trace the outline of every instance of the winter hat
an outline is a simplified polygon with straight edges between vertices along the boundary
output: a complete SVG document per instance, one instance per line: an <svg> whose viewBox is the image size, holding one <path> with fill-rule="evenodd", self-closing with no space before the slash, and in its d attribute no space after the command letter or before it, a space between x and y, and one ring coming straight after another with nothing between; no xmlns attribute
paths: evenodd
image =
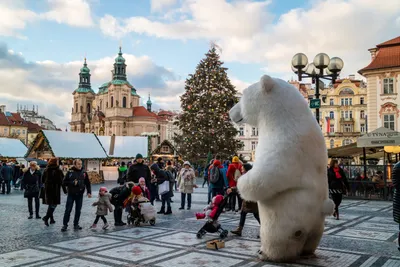
<svg viewBox="0 0 400 267"><path fill-rule="evenodd" d="M134 186L132 189L132 193L135 195L141 195L142 193L142 191L140 187L138 186Z"/></svg>
<svg viewBox="0 0 400 267"><path fill-rule="evenodd" d="M186 165L191 166L190 162L189 161L185 161L183 165L185 166Z"/></svg>
<svg viewBox="0 0 400 267"><path fill-rule="evenodd" d="M222 202L224 198L222 195L218 195L216 196L212 199L212 203L217 206L219 206Z"/></svg>
<svg viewBox="0 0 400 267"><path fill-rule="evenodd" d="M140 179L139 177L139 183L143 181L144 182L145 182L145 178L141 177Z"/></svg>
<svg viewBox="0 0 400 267"><path fill-rule="evenodd" d="M245 170L247 172L252 169L252 165L248 163L247 163L243 165L243 167Z"/></svg>
<svg viewBox="0 0 400 267"><path fill-rule="evenodd" d="M240 161L238 157L236 156L234 156L232 160L233 163L238 163Z"/></svg>
<svg viewBox="0 0 400 267"><path fill-rule="evenodd" d="M107 193L108 191L106 187L100 187L99 192L103 192Z"/></svg>
<svg viewBox="0 0 400 267"><path fill-rule="evenodd" d="M142 154L137 154L136 157L136 159L143 159L143 158Z"/></svg>

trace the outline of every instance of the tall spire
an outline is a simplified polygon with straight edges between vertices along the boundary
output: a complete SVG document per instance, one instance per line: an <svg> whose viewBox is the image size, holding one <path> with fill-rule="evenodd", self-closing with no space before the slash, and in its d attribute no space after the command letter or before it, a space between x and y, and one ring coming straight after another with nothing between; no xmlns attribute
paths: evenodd
<svg viewBox="0 0 400 267"><path fill-rule="evenodd" d="M94 92L91 88L90 78L91 74L90 75L90 70L87 66L87 61L85 56L83 66L80 70L79 77L79 87L74 91L77 92L82 93L86 93L90 92L94 94Z"/></svg>
<svg viewBox="0 0 400 267"><path fill-rule="evenodd" d="M119 51L118 55L115 59L113 75L113 80L122 80L126 81L127 80L126 73L126 67L125 60L123 56L121 44L119 47Z"/></svg>
<svg viewBox="0 0 400 267"><path fill-rule="evenodd" d="M146 103L147 105L147 109L150 113L152 110L152 102L150 98L150 94L149 92L149 97L147 103Z"/></svg>

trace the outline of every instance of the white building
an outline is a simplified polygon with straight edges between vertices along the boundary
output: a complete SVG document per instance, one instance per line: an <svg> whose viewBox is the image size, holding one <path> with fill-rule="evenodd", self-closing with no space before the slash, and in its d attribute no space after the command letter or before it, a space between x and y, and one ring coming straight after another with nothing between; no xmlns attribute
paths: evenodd
<svg viewBox="0 0 400 267"><path fill-rule="evenodd" d="M239 133L237 137L238 140L242 141L243 145L244 145L242 149L243 150L238 151L239 156L241 153L243 157L249 157L253 162L256 148L258 144L258 128L245 124L243 124L238 126L236 124L235 126L239 132Z"/></svg>
<svg viewBox="0 0 400 267"><path fill-rule="evenodd" d="M44 116L38 114L38 108L36 105L36 111L34 105L32 110L28 110L27 106L21 107L23 106L18 105L17 110L17 112L21 114L22 118L26 121L28 121L39 125L43 128L47 130L57 130L57 128L55 124L49 119Z"/></svg>

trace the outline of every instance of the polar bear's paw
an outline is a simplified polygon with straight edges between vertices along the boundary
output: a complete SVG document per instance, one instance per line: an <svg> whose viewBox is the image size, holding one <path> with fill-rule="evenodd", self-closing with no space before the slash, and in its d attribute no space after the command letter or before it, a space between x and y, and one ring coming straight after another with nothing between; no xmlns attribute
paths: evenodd
<svg viewBox="0 0 400 267"><path fill-rule="evenodd" d="M263 252L261 247L260 251L259 249L257 253L258 254L258 258L263 261L270 261L270 257L269 259Z"/></svg>

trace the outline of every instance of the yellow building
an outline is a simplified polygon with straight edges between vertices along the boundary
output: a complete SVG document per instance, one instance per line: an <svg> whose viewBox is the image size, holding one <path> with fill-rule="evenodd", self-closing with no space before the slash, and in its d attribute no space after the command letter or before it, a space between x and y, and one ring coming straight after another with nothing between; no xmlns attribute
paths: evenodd
<svg viewBox="0 0 400 267"><path fill-rule="evenodd" d="M399 37L389 40L376 46L375 48L369 49L371 56L371 60L370 64L359 71L360 74L367 78L367 89L369 102L368 109L368 131L372 131L378 128L383 127L400 132L400 98L398 97L400 90L400 35Z"/></svg>
<svg viewBox="0 0 400 267"><path fill-rule="evenodd" d="M353 74L349 78L343 79L339 79L332 85L326 86L320 86L320 94L322 98L320 112L320 126L325 138L327 149L350 144L356 141L357 138L367 131L367 91L365 83L355 79ZM308 103L310 99L314 98L315 91L311 84L304 84L293 80L289 82L298 89ZM312 111L315 115L315 110Z"/></svg>
<svg viewBox="0 0 400 267"><path fill-rule="evenodd" d="M28 128L27 121L23 120L19 113L12 113L5 110L6 106L2 105L1 107L0 105L0 136L2 137L6 137L18 139L22 140L26 145L27 140Z"/></svg>

